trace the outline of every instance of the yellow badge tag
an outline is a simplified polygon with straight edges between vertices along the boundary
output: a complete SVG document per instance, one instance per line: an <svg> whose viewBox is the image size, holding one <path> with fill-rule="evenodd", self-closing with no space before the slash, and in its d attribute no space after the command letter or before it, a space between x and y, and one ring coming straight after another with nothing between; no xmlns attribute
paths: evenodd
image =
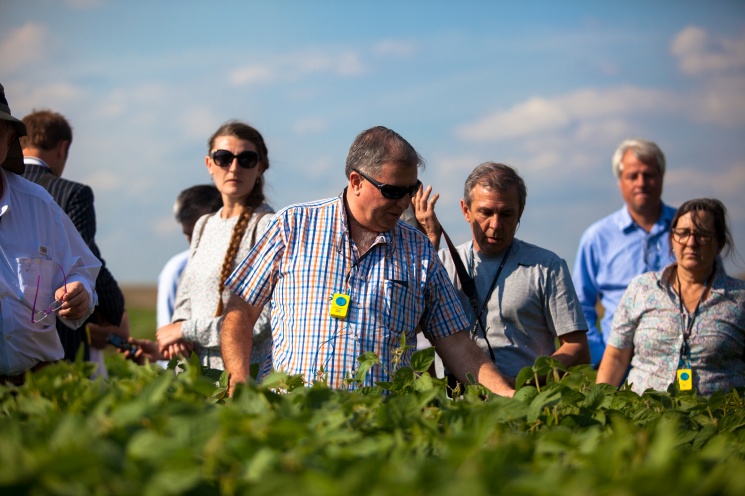
<svg viewBox="0 0 745 496"><path fill-rule="evenodd" d="M339 293L335 293L332 298L330 310L329 312L330 316L341 319L343 319L347 316L349 305L350 298L349 295Z"/></svg>
<svg viewBox="0 0 745 496"><path fill-rule="evenodd" d="M691 369L677 369L677 379L680 391L692 390L692 373Z"/></svg>

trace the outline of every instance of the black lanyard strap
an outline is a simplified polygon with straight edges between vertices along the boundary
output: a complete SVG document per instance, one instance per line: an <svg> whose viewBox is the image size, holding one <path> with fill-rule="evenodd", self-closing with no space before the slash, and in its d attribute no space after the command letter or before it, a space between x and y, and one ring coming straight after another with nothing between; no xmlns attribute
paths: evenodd
<svg viewBox="0 0 745 496"><path fill-rule="evenodd" d="M690 368L690 347L688 341L691 335L695 320L698 315L704 296L711 287L716 270L714 269L709 277L693 312L688 312L684 304L680 279L678 273L678 269L676 266L676 274L679 302L679 309L681 317L681 325L683 336L683 347L682 354L688 362L688 368Z"/></svg>
<svg viewBox="0 0 745 496"><path fill-rule="evenodd" d="M443 229L442 234L445 239L452 258L464 293L468 298L478 325L482 330L492 361L496 364L496 359L490 343L487 336L487 330L481 318L490 297L497 284L499 277L512 248L512 243L508 248L503 257L497 272L493 280L488 293L480 309L478 303L475 283L462 261L455 247L447 234ZM471 267L473 263L473 250L471 247Z"/></svg>
<svg viewBox="0 0 745 496"><path fill-rule="evenodd" d="M480 324L481 322L481 317L496 286L498 281L507 259L511 251L512 243L507 249L502 259L491 285L483 302L481 308L478 312L478 317ZM470 266L470 276L473 280L474 262L474 255L473 248L471 245L471 254L469 266ZM484 327L481 323L482 329Z"/></svg>

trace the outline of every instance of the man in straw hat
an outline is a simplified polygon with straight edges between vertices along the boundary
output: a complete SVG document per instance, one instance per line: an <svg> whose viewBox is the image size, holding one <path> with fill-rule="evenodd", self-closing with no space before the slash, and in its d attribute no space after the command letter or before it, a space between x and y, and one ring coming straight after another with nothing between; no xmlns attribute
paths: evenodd
<svg viewBox="0 0 745 496"><path fill-rule="evenodd" d="M94 282L102 264L90 251L67 216L43 188L22 178L24 166L19 137L26 135L25 124L12 116L3 87L0 83L0 384L23 385L26 372L33 372L63 358L63 349L55 328L55 313L70 328L79 328L92 312L97 302Z"/></svg>

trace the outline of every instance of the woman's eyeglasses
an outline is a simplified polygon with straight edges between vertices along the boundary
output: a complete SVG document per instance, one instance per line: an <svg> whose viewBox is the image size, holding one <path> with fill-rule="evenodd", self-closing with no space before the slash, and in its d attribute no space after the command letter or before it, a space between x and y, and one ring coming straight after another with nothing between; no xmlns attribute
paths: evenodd
<svg viewBox="0 0 745 496"><path fill-rule="evenodd" d="M254 168L259 163L259 156L256 152L248 150L240 153L236 155L227 150L219 149L214 151L210 154L210 158L220 167L230 167L234 159L237 159L239 166L246 169Z"/></svg>
<svg viewBox="0 0 745 496"><path fill-rule="evenodd" d="M35 306L37 301L40 283L40 274L37 278L37 283L36 292L32 308L32 315L31 320L32 324L43 321L45 319L49 316L60 310L64 302L60 300L53 301L46 310L35 311ZM62 271L65 291L65 295L67 293L66 284L66 275L61 265L57 264L61 271Z"/></svg>
<svg viewBox="0 0 745 496"><path fill-rule="evenodd" d="M681 228L671 229L673 237L678 243L683 244L687 243L687 242L692 235L698 245L707 245L713 240L713 234L708 232L700 231L693 231L689 229Z"/></svg>
<svg viewBox="0 0 745 496"><path fill-rule="evenodd" d="M421 181L417 180L416 184L411 186L398 186L381 183L364 174L354 167L352 170L356 172L378 189L385 198L396 200L403 198L405 196L413 197L421 186Z"/></svg>

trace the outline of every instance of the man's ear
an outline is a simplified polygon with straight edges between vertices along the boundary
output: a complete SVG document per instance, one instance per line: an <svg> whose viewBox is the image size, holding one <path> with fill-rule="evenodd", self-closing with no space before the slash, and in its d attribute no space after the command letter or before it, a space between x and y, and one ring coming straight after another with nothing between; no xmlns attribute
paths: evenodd
<svg viewBox="0 0 745 496"><path fill-rule="evenodd" d="M356 171L351 171L349 178L349 184L350 188L354 194L358 194L361 188L361 184L363 179Z"/></svg>
<svg viewBox="0 0 745 496"><path fill-rule="evenodd" d="M461 199L460 202L462 212L466 221L469 223L471 222L470 217L470 210L463 199Z"/></svg>
<svg viewBox="0 0 745 496"><path fill-rule="evenodd" d="M57 145L55 151L57 155L61 160L66 161L68 157L71 142L66 140L61 140Z"/></svg>

